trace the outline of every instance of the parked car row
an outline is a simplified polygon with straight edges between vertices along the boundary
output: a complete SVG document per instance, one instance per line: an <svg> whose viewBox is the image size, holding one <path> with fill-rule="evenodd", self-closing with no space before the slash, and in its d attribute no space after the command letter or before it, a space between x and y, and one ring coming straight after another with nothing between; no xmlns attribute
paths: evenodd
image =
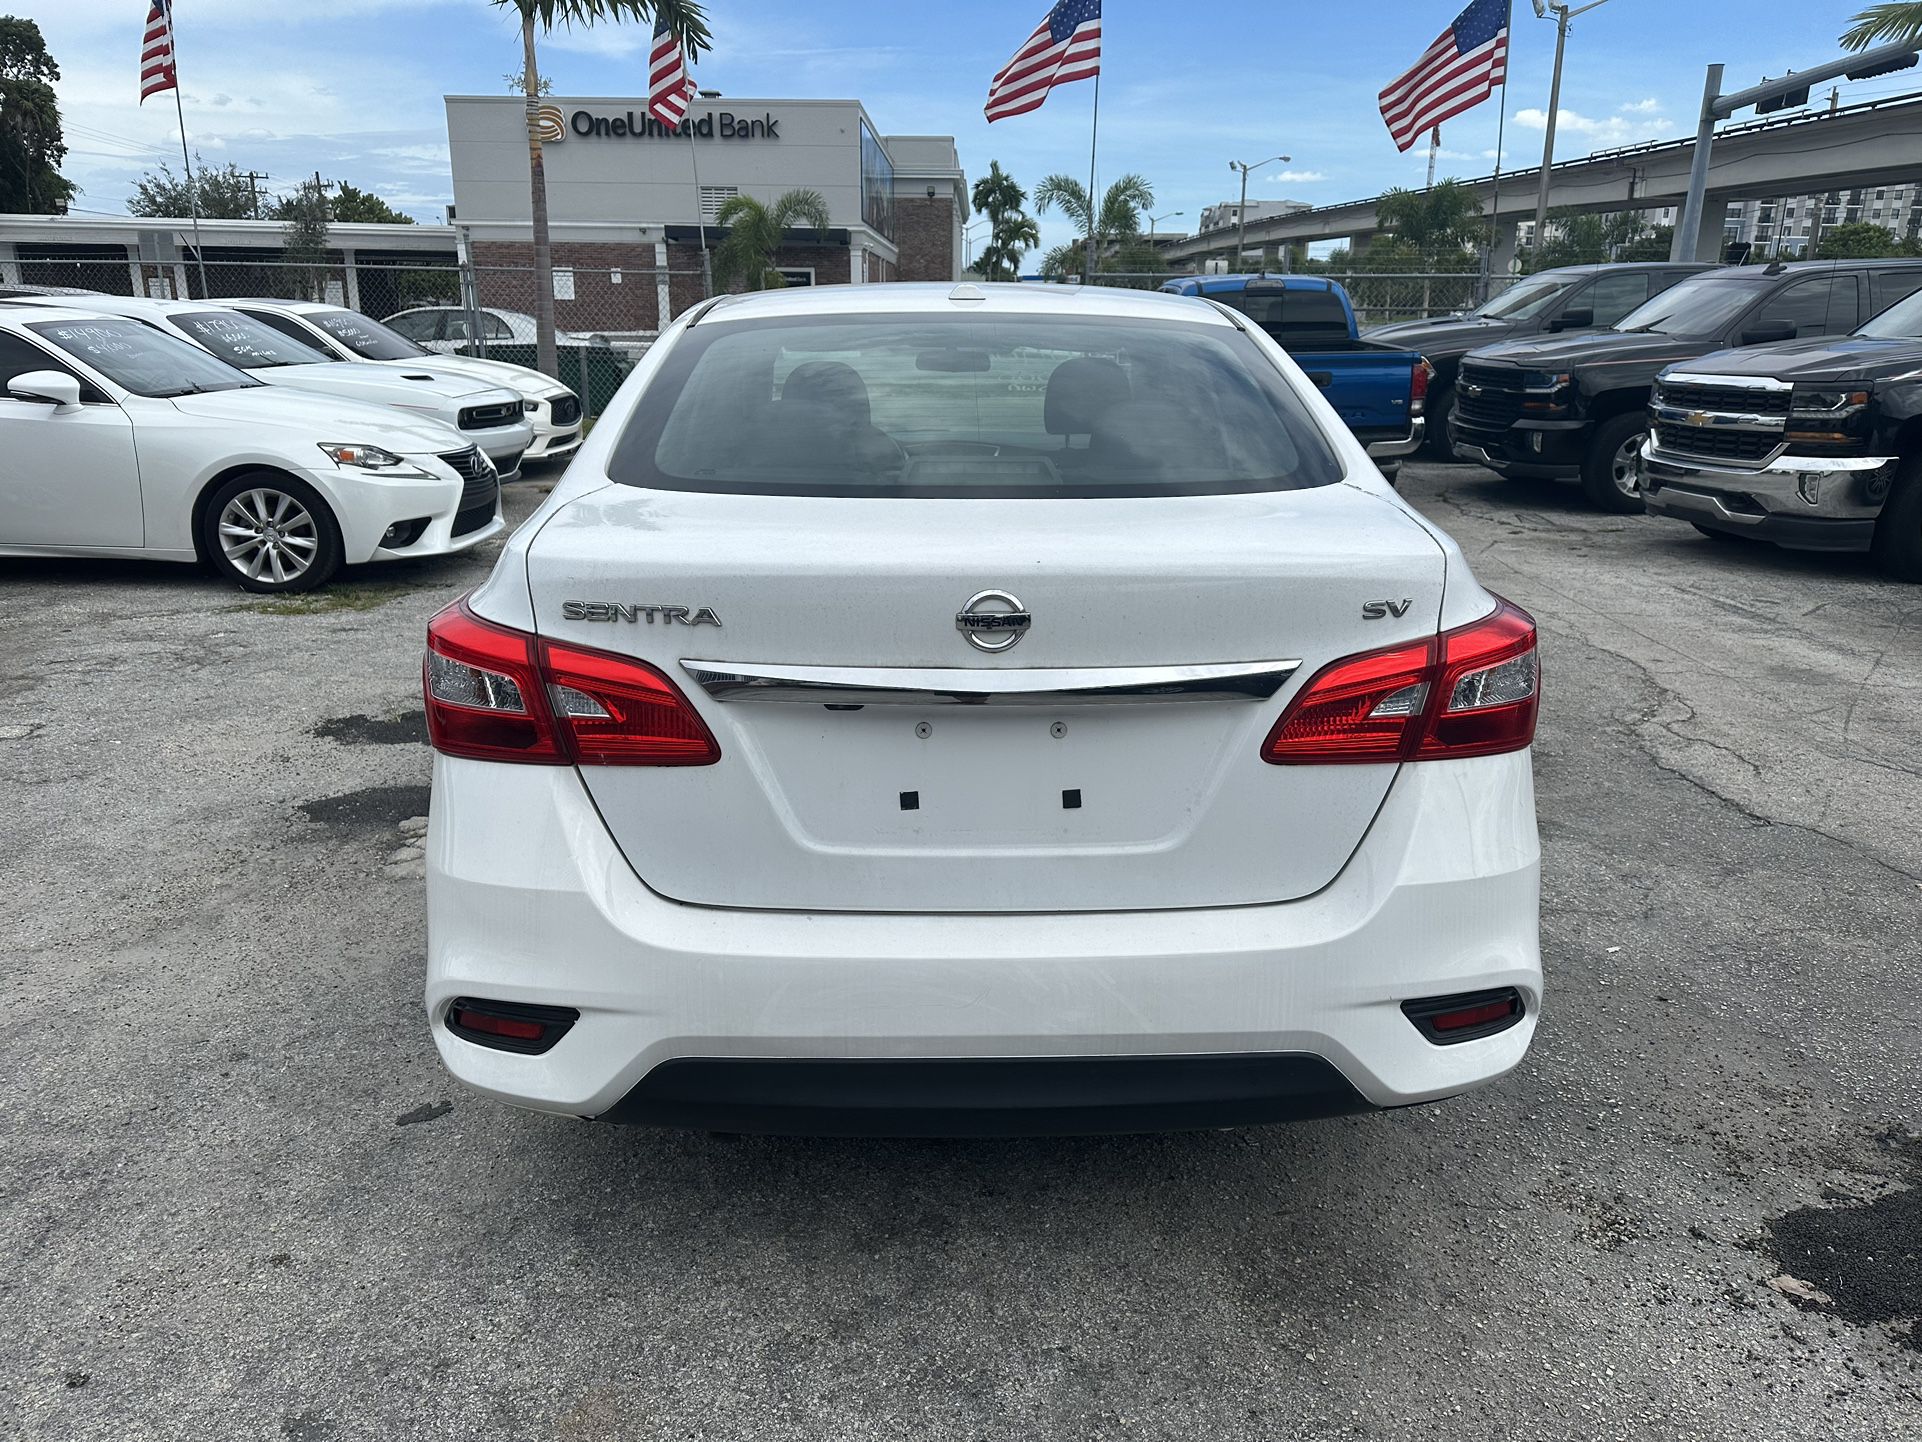
<svg viewBox="0 0 1922 1442"><path fill-rule="evenodd" d="M1456 363L1446 421L1454 454L1509 476L1573 479L1600 509L1685 519L1706 534L1764 540L1792 548L1871 552L1890 575L1922 582L1922 271L1922 260L1773 263L1684 273L1659 287L1649 267L1650 298L1606 328L1573 335L1530 334L1465 351ZM1534 285L1555 273L1543 273L1511 291L1542 296L1542 317L1558 313L1564 329L1594 322L1593 310ZM1615 293L1632 267L1595 267L1586 290ZM1409 339L1411 327L1379 333ZM1535 323L1535 332L1558 328L1549 320Z"/></svg>
<svg viewBox="0 0 1922 1442"><path fill-rule="evenodd" d="M516 474L524 456L549 459L579 446L580 400L547 376L505 363L434 357L426 364L376 321L333 307L270 302L170 302L82 293L0 295L0 512L0 555L87 555L204 562L248 591L304 591L327 581L341 565L461 551L501 532L500 479Z"/></svg>

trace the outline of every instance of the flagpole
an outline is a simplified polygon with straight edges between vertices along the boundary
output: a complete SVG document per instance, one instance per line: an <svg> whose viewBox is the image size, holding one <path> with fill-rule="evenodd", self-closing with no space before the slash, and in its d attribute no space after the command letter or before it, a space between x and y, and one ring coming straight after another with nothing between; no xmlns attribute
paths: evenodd
<svg viewBox="0 0 1922 1442"><path fill-rule="evenodd" d="M204 250L200 234L198 200L188 148L178 71L178 40L174 25L172 4L168 3L165 11L174 70L174 89L190 207L196 261L202 288L202 299L210 298L211 294L208 284L204 261Z"/></svg>
<svg viewBox="0 0 1922 1442"><path fill-rule="evenodd" d="M1508 87L1506 48L1512 34L1513 0L1509 0L1504 27L1504 72L1498 118L1498 131L1489 219L1489 240L1483 263L1483 301L1487 300L1492 283L1492 265L1497 242L1499 200L1505 127L1506 100Z"/></svg>
<svg viewBox="0 0 1922 1442"><path fill-rule="evenodd" d="M696 142L696 123L690 107L686 120L690 145L690 155L696 192L696 212L702 263L704 298L712 298L712 281L711 264L705 232L704 206L698 172L698 146Z"/></svg>
<svg viewBox="0 0 1922 1442"><path fill-rule="evenodd" d="M1084 263L1084 284L1091 284L1095 263L1096 238L1099 209L1096 192L1096 150L1098 139L1098 125L1100 74L1098 68L1095 72L1091 126L1090 179L1088 191L1089 221L1086 255Z"/></svg>
<svg viewBox="0 0 1922 1442"><path fill-rule="evenodd" d="M1427 167L1426 189L1432 190L1435 180L1438 151L1441 142L1440 125L1438 124L1432 128Z"/></svg>

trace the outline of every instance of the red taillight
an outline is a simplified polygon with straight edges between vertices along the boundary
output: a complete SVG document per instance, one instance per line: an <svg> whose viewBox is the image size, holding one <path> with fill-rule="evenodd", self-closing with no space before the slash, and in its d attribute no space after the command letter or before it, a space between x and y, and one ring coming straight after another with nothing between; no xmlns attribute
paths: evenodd
<svg viewBox="0 0 1922 1442"><path fill-rule="evenodd" d="M443 754L481 759L552 765L704 765L719 760L720 751L711 733L673 683L655 668L629 658L542 641L526 633L479 619L460 601L446 608L430 621L423 681L430 742Z"/></svg>
<svg viewBox="0 0 1922 1442"><path fill-rule="evenodd" d="M1420 416L1424 414L1426 400L1435 372L1434 368L1424 357L1417 360L1413 370L1410 401L1410 416Z"/></svg>
<svg viewBox="0 0 1922 1442"><path fill-rule="evenodd" d="M1263 744L1262 759L1275 764L1377 763L1487 755L1523 749L1532 742L1540 700L1535 625L1525 612L1498 597L1497 609L1487 617L1428 641L1407 643L1342 659L1324 667L1298 692Z"/></svg>

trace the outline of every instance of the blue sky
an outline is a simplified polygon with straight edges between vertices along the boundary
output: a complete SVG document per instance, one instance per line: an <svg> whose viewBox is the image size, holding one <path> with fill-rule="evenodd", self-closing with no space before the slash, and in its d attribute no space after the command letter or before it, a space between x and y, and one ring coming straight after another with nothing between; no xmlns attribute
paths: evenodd
<svg viewBox="0 0 1922 1442"><path fill-rule="evenodd" d="M1228 161L1293 156L1250 179L1250 196L1327 203L1423 183L1426 147L1397 154L1375 108L1376 91L1411 62L1453 16L1462 0L1351 0L1346 4L1221 0L1197 7L1107 0L1100 156L1101 183L1128 169L1151 181L1165 229L1191 228L1200 206L1236 196ZM503 75L520 69L518 36L507 14L481 0L176 0L188 131L207 160L267 172L279 188L317 170L379 193L423 220L438 220L449 197L443 93L504 93ZM1087 176L1090 84L1060 89L1039 112L987 125L980 112L988 79L1046 12L1047 0L978 0L965 6L838 0L709 0L717 47L695 66L698 83L740 97L859 97L884 133L954 133L971 179L996 158L1028 188L1048 172ZM1726 62L1730 87L1831 59L1855 0L1612 0L1574 23L1564 81L1558 156L1691 131L1707 62ZM179 146L169 97L134 105L137 45L147 0L33 0L24 11L40 22L64 75L60 91L80 209L121 214L134 177ZM631 95L644 86L644 33L632 25L556 34L541 52L557 93ZM1506 148L1511 165L1539 160L1555 29L1516 0ZM1485 175L1496 148L1494 101L1445 125L1441 174ZM1843 102L1922 88L1921 70L1843 87ZM1042 216L1045 241L1066 239L1065 226Z"/></svg>

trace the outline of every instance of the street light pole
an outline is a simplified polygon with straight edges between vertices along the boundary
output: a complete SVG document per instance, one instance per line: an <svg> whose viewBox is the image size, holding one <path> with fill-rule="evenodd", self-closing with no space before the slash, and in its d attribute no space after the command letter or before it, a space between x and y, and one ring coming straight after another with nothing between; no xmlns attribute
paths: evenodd
<svg viewBox="0 0 1922 1442"><path fill-rule="evenodd" d="M1598 0L1574 8L1554 0L1533 0L1537 18L1547 18L1552 10L1557 26L1557 37L1547 118L1543 157L1539 179L1533 236L1534 258L1538 261L1544 244L1550 182L1559 106L1559 96L1565 47L1570 21L1608 1Z"/></svg>
<svg viewBox="0 0 1922 1442"><path fill-rule="evenodd" d="M1150 216L1150 239L1152 244L1155 233L1155 227L1160 219L1180 217L1186 213L1177 211L1165 213L1160 216Z"/></svg>
<svg viewBox="0 0 1922 1442"><path fill-rule="evenodd" d="M1235 259L1236 268L1244 264L1246 232L1246 203L1248 175L1251 171L1276 162L1291 163L1291 155L1278 155L1255 163L1229 162L1231 169L1239 170L1241 175L1241 195L1237 214L1238 222L1238 238Z"/></svg>

